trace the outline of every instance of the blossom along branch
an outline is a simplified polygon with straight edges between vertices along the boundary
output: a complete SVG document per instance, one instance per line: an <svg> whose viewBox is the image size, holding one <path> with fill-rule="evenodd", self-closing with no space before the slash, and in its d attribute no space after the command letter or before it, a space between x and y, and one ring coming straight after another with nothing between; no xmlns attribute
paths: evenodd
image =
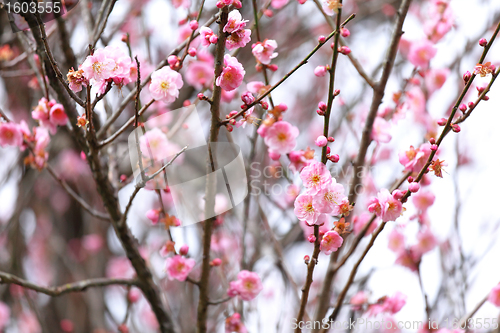
<svg viewBox="0 0 500 333"><path fill-rule="evenodd" d="M137 280L129 279L118 279L102 278L90 279L54 287L46 287L35 284L10 274L4 272L0 272L0 284L14 284L22 287L28 289L45 294L49 296L55 297L74 292L82 292L93 287L101 287L117 285L131 286L135 286L139 283Z"/></svg>
<svg viewBox="0 0 500 333"><path fill-rule="evenodd" d="M364 259L366 255L373 245L375 240L383 230L387 222L382 222L373 234L369 243L361 256L355 264L350 274L347 282L338 297L332 313L329 317L329 321L334 321L339 313L344 299L355 277L357 270ZM471 85L474 78L475 78L475 74L467 79L467 83L458 99L446 124L450 126L453 118L460 104ZM419 172L417 178L413 181L419 182L432 162L434 156L437 149L433 149L426 163ZM491 39L488 43L480 59L479 64L483 62L489 49L496 38L500 29L500 21ZM442 141L446 135L446 126L445 126L438 141L434 143L438 146ZM406 191L404 195L400 198L401 202L405 202L411 194L411 191ZM481 99L485 98L486 90L481 93ZM495 80L496 75L493 75L491 82ZM428 309L428 305L426 305L426 309ZM325 329L320 332L325 332Z"/></svg>
<svg viewBox="0 0 500 333"><path fill-rule="evenodd" d="M215 81L213 87L212 103L210 104L211 122L208 144L207 176L205 198L205 216L215 216L214 210L215 202L216 181L215 174L216 166L214 162L215 148L212 144L218 140L218 135L220 127L220 105L222 94L222 89ZM201 272L201 276L199 282L199 297L197 313L197 333L203 333L207 332L207 317L209 296L208 295L208 287L211 268L210 263L210 251L213 228L215 218L211 217L203 222L203 254ZM223 70L224 57L226 40L226 35L224 28L228 22L228 15L229 9L227 5L220 9L218 37L215 54L215 77L220 76Z"/></svg>
<svg viewBox="0 0 500 333"><path fill-rule="evenodd" d="M97 133L97 138L102 139L110 126L116 121L131 100L132 101L135 96L137 90L134 87L130 92L123 100L115 113L111 117L107 119L103 126L101 127ZM168 56L179 54L178 53L187 46L187 40L186 40L169 53L167 57L157 65L156 70L164 67L168 65ZM218 12L209 19L203 26L209 26L219 18L220 13ZM143 88L150 82L152 73L150 73L143 81L141 85L141 89ZM194 33L194 38L199 36L200 32L198 31Z"/></svg>
<svg viewBox="0 0 500 333"><path fill-rule="evenodd" d="M314 248L311 261L307 265L307 274L305 283L302 289L302 294L299 312L297 316L297 321L300 322L303 318L309 295L309 291L313 281L313 277L314 269L318 261L320 250L320 246L319 225L314 225ZM329 74L329 84L327 104L326 111L324 115L324 121L323 136L328 138L329 132L329 122L334 98L339 94L335 89L335 77L337 65L339 40L340 34L336 33L334 38L332 59L330 69L328 70ZM339 32L342 26L341 20L342 12L341 5L342 7L342 0L340 0L336 15L336 26L335 31ZM326 165L327 161L327 147L326 145L322 148L321 163ZM297 327L295 332L300 332L303 330L299 327Z"/></svg>
<svg viewBox="0 0 500 333"><path fill-rule="evenodd" d="M64 89L61 89L61 83L54 71L47 71L50 84L56 93L59 101L61 102L68 114L75 138L82 150L86 153L88 162L98 191L103 202L110 216L113 228L121 243L134 269L137 274L138 286L142 291L149 303L158 321L161 333L174 333L175 331L172 319L163 307L158 288L153 281L151 271L147 266L138 249L137 241L126 224L119 223L122 218L118 201L115 195L115 190L106 175L104 174L98 152L96 138L93 134L93 132L87 133L87 141L82 132L77 125L78 112L76 110L74 105ZM42 38L42 28L32 14L27 13L25 16L37 44L37 50L43 59L45 45ZM45 63L46 70L52 64Z"/></svg>
<svg viewBox="0 0 500 333"><path fill-rule="evenodd" d="M219 126L225 125L229 123L231 119L234 119L240 116L249 109L257 104L261 101L279 86L291 76L295 72L301 67L306 64L311 57L327 42L335 35L339 33L339 31L335 30L326 37L324 41L318 43L318 45L297 65L275 84L264 93L259 96L255 101L247 105L243 109L233 116L221 122ZM351 14L341 25L342 28L353 19L355 18L355 14Z"/></svg>
<svg viewBox="0 0 500 333"><path fill-rule="evenodd" d="M57 172L53 169L51 165L47 164L45 167L49 173L63 188L76 202L90 214L95 217L104 220L110 220L110 216L95 210L68 185L67 182L57 175ZM11 121L5 113L0 108L0 114L7 123ZM33 152L33 147L31 143L24 140L25 144L27 145L31 152Z"/></svg>
<svg viewBox="0 0 500 333"><path fill-rule="evenodd" d="M435 141L436 148L431 151L426 163L417 176L414 181L418 184L427 171L432 162L437 150L444 138L452 128L453 119L467 93L473 82L477 74L473 72L467 80L466 84L455 104L437 141ZM500 22L499 22L490 40L486 45L480 58L478 64L483 64L484 61L488 52L500 31ZM485 89L480 95L480 99L475 103L473 108L469 111L469 115L476 106L479 101L483 100L490 87L496 79L499 71L493 74L488 89ZM402 199L403 203L411 195L411 191L407 191ZM466 119L468 115L460 121L460 122Z"/></svg>

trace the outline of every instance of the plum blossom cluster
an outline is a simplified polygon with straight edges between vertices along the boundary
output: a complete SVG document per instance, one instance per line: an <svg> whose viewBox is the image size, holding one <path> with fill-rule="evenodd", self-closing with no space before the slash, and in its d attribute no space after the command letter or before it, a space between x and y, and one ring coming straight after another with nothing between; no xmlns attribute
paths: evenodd
<svg viewBox="0 0 500 333"><path fill-rule="evenodd" d="M252 52L256 59L259 64L270 65L272 59L276 58L279 54L276 52L274 52L278 46L276 41L274 40L265 39L264 41L255 43L252 46ZM272 69L276 70L278 67Z"/></svg>
<svg viewBox="0 0 500 333"><path fill-rule="evenodd" d="M53 100L49 101L44 97L39 100L38 104L32 112L33 119L38 120L41 126L48 129L52 135L56 133L57 126L63 126L67 124L68 118L62 105Z"/></svg>
<svg viewBox="0 0 500 333"><path fill-rule="evenodd" d="M344 189L343 185L337 183L324 164L313 159L308 165L304 167L300 173L300 177L306 190L295 199L294 208L295 215L308 226L317 225L324 225L328 220L329 216L347 216L353 208L344 193ZM343 218L336 222L334 229L325 231L320 230L320 250L328 255L338 250L343 242L342 234L347 232L347 228L350 224L346 224ZM317 240L313 234L308 237L310 242Z"/></svg>
<svg viewBox="0 0 500 333"><path fill-rule="evenodd" d="M105 48L96 50L90 55L86 59L79 67L78 72L71 69L67 75L68 82L70 87L74 92L78 92L82 90L82 86L92 85L98 87L99 94L104 94L109 84L114 84L120 87L136 80L137 74L137 66L125 52L118 47L112 46L106 46Z"/></svg>
<svg viewBox="0 0 500 333"><path fill-rule="evenodd" d="M369 213L375 213L377 217L381 218L383 222L394 221L399 217L400 217L403 211L403 206L400 200L404 195L404 191L396 190L391 194L387 189L382 189L377 195L377 197L373 198L369 201L368 207Z"/></svg>
<svg viewBox="0 0 500 333"><path fill-rule="evenodd" d="M237 276L237 280L230 282L230 286L226 294L231 297L240 296L242 300L249 301L255 298L262 291L263 287L260 278L257 273L252 272L245 270L239 272Z"/></svg>
<svg viewBox="0 0 500 333"><path fill-rule="evenodd" d="M234 10L229 13L228 18L228 23L223 27L223 31L229 34L226 40L226 48L230 51L234 49L243 47L250 42L251 38L251 29L244 29L248 20L243 20L241 15L238 10Z"/></svg>

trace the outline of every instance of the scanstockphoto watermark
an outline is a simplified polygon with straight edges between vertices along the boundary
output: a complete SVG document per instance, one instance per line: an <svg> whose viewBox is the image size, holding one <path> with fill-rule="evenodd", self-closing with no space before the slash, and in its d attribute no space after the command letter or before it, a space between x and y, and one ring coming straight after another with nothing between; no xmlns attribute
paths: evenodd
<svg viewBox="0 0 500 333"><path fill-rule="evenodd" d="M291 182L297 174L292 168L282 165L271 165L258 162L252 162L250 165L249 179L250 195L257 196L261 195L272 196L280 196L288 193L288 189ZM355 168L351 165L344 167L334 167L330 169L330 172L333 178L334 178L344 185L347 192L350 187L350 183L344 184L339 180L351 180ZM360 179L364 179L367 174L372 172L372 166L360 167L357 172ZM355 190L356 194L359 195L363 193L363 187L360 183Z"/></svg>
<svg viewBox="0 0 500 333"><path fill-rule="evenodd" d="M340 330L352 330L356 329L362 331L362 332L374 330L395 330L395 331L404 329L407 330L418 330L427 325L429 323L421 321L394 321L382 319L380 320L368 320L365 318L352 319L341 321L331 321L327 318L325 318L321 321L298 321L295 317L291 323L291 328L294 330L298 328L302 330L324 329L327 330L331 329Z"/></svg>

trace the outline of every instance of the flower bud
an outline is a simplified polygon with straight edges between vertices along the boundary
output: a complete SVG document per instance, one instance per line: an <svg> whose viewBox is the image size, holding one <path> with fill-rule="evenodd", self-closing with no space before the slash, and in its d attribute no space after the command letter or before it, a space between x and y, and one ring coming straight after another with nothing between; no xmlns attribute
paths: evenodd
<svg viewBox="0 0 500 333"><path fill-rule="evenodd" d="M192 47L188 50L188 53L191 57L195 57L197 53L197 52L196 48Z"/></svg>
<svg viewBox="0 0 500 333"><path fill-rule="evenodd" d="M437 123L439 126L443 126L447 123L447 119L446 118L442 118L438 120Z"/></svg>
<svg viewBox="0 0 500 333"><path fill-rule="evenodd" d="M194 30L198 29L199 24L198 23L196 20L193 20L189 22L189 25L190 29L194 31Z"/></svg>
<svg viewBox="0 0 500 333"><path fill-rule="evenodd" d="M273 17L274 14L272 10L268 9L267 9L263 11L263 14L268 17Z"/></svg>
<svg viewBox="0 0 500 333"><path fill-rule="evenodd" d="M260 102L260 103L263 109L266 110L269 108L269 104L267 102L263 101Z"/></svg>
<svg viewBox="0 0 500 333"><path fill-rule="evenodd" d="M436 144L432 144L430 148L432 151L437 151L438 147Z"/></svg>
<svg viewBox="0 0 500 333"><path fill-rule="evenodd" d="M331 151L331 148L327 146L326 148L326 152L328 156L329 155Z"/></svg>
<svg viewBox="0 0 500 333"><path fill-rule="evenodd" d="M233 130L233 126L232 126L228 124L227 123L226 128L228 132L232 132Z"/></svg>
<svg viewBox="0 0 500 333"><path fill-rule="evenodd" d="M210 43L215 44L216 44L218 40L218 36L214 34L211 37L210 35L209 41Z"/></svg>
<svg viewBox="0 0 500 333"><path fill-rule="evenodd" d="M436 140L434 138L430 138L429 141L430 144L432 145L436 143Z"/></svg>
<svg viewBox="0 0 500 333"><path fill-rule="evenodd" d="M220 258L215 258L210 262L210 266L214 266L215 267L220 266L222 262Z"/></svg>
<svg viewBox="0 0 500 333"><path fill-rule="evenodd" d="M322 35L318 37L318 42L321 43L325 43L326 39L326 37Z"/></svg>
<svg viewBox="0 0 500 333"><path fill-rule="evenodd" d="M317 77L321 77L325 76L327 71L325 66L317 66L314 71L314 73Z"/></svg>
<svg viewBox="0 0 500 333"><path fill-rule="evenodd" d="M167 61L170 66L170 67L174 67L176 65L179 60L179 58L175 55L170 55L167 59Z"/></svg>
<svg viewBox="0 0 500 333"><path fill-rule="evenodd" d="M347 46L342 46L341 48L340 46L339 52L345 55L347 55L351 53L351 49Z"/></svg>
<svg viewBox="0 0 500 333"><path fill-rule="evenodd" d="M463 79L466 84L471 78L472 74L468 71L467 70L465 74L464 72Z"/></svg>
<svg viewBox="0 0 500 333"><path fill-rule="evenodd" d="M270 150L269 150L268 154L271 159L272 160L276 161L280 159L281 156L282 155L277 152Z"/></svg>
<svg viewBox="0 0 500 333"><path fill-rule="evenodd" d="M327 107L327 106L324 102L320 101L318 104L318 108L323 111L326 111Z"/></svg>
<svg viewBox="0 0 500 333"><path fill-rule="evenodd" d="M468 105L469 109L470 108L474 107L474 102L469 102Z"/></svg>
<svg viewBox="0 0 500 333"><path fill-rule="evenodd" d="M411 176L410 175L407 179L409 183L412 183L414 180L415 179Z"/></svg>
<svg viewBox="0 0 500 333"><path fill-rule="evenodd" d="M328 142L332 142L331 143L335 141L336 140L332 137L329 137L327 138Z"/></svg>
<svg viewBox="0 0 500 333"><path fill-rule="evenodd" d="M316 239L317 238L313 235L315 234L311 234L308 236L308 240L310 243L314 243Z"/></svg>
<svg viewBox="0 0 500 333"><path fill-rule="evenodd" d="M458 124L454 124L452 125L452 129L455 133L459 133L461 130L460 126Z"/></svg>
<svg viewBox="0 0 500 333"><path fill-rule="evenodd" d="M315 142L316 146L320 147L324 147L326 146L328 142L326 137L324 136L319 136L316 140Z"/></svg>
<svg viewBox="0 0 500 333"><path fill-rule="evenodd" d="M483 47L485 47L487 44L488 43L486 39L485 38L481 38L479 41L479 45Z"/></svg>
<svg viewBox="0 0 500 333"><path fill-rule="evenodd" d="M350 36L350 32L347 28L343 27L345 28L341 28L340 32L343 38L344 36L345 38Z"/></svg>
<svg viewBox="0 0 500 333"><path fill-rule="evenodd" d="M325 115L325 111L319 109L315 111L317 112L317 114L321 116L324 116Z"/></svg>
<svg viewBox="0 0 500 333"><path fill-rule="evenodd" d="M234 119L230 119L229 122L229 124L234 126L236 124L236 120Z"/></svg>
<svg viewBox="0 0 500 333"><path fill-rule="evenodd" d="M392 194L393 197L397 200L401 199L404 196L405 192L406 191L398 190L394 190Z"/></svg>
<svg viewBox="0 0 500 333"><path fill-rule="evenodd" d="M333 154L335 155L331 155L329 158L330 161L334 163L337 163L339 160L340 159L338 154Z"/></svg>
<svg viewBox="0 0 500 333"><path fill-rule="evenodd" d="M269 65L267 66L269 70L273 71L274 72L278 70L278 65L274 64Z"/></svg>
<svg viewBox="0 0 500 333"><path fill-rule="evenodd" d="M465 112L467 110L467 106L466 105L462 103L461 105L460 103L459 109L460 111Z"/></svg>
<svg viewBox="0 0 500 333"><path fill-rule="evenodd" d="M419 191L420 187L420 185L418 183L414 182L410 184L408 189L409 189L410 192L415 193Z"/></svg>

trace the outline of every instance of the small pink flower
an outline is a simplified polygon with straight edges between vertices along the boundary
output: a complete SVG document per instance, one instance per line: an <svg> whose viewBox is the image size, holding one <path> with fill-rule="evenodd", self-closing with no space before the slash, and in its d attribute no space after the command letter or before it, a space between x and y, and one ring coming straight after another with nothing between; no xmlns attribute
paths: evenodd
<svg viewBox="0 0 500 333"><path fill-rule="evenodd" d="M421 231L417 234L417 238L418 242L413 248L413 250L421 256L422 255L430 251L434 248L435 248L438 242L434 235L430 230L431 229L427 228L423 231Z"/></svg>
<svg viewBox="0 0 500 333"><path fill-rule="evenodd" d="M326 137L324 136L319 136L316 140L315 142L316 146L321 147L323 147L327 145L328 141Z"/></svg>
<svg viewBox="0 0 500 333"><path fill-rule="evenodd" d="M102 249L104 242L103 238L98 234L91 234L84 236L82 239L82 247L90 253L94 254L99 252Z"/></svg>
<svg viewBox="0 0 500 333"><path fill-rule="evenodd" d="M321 213L325 213L331 215L340 215L340 206L346 198L344 194L344 187L340 184L336 183L332 177L332 181L323 188L314 196L314 203L317 208Z"/></svg>
<svg viewBox="0 0 500 333"><path fill-rule="evenodd" d="M266 145L272 150L281 154L286 154L292 151L296 144L296 139L299 133L299 131L296 127L285 121L276 122L266 130L265 136L264 140Z"/></svg>
<svg viewBox="0 0 500 333"><path fill-rule="evenodd" d="M391 195L387 189L383 189L378 193L377 198L373 198L369 203L368 209L371 213L375 213L379 217L381 218L383 222L394 221L401 215L402 211L402 203Z"/></svg>
<svg viewBox="0 0 500 333"><path fill-rule="evenodd" d="M227 91L231 91L239 87L243 80L245 74L245 70L235 57L231 57L230 55L226 54L224 57L224 68L220 76L216 80L216 85Z"/></svg>
<svg viewBox="0 0 500 333"><path fill-rule="evenodd" d="M409 150L405 151L401 151L399 154L399 159L400 163L404 166L406 171L410 171L419 172L426 162L428 158L431 153L431 143L423 143L417 150L412 146L410 146Z"/></svg>
<svg viewBox="0 0 500 333"><path fill-rule="evenodd" d="M318 193L322 189L323 189L332 183L332 178L329 172L324 164L315 160L308 165L309 166L304 167L300 174L300 178L302 179L304 186L308 189L308 193L314 195Z"/></svg>
<svg viewBox="0 0 500 333"><path fill-rule="evenodd" d="M371 214L366 213L362 213L361 215L353 217L353 230L356 235L360 233L364 228L371 218ZM367 231L366 231L364 235L365 237L369 235L374 231L378 224L376 220L371 223L371 224Z"/></svg>
<svg viewBox="0 0 500 333"><path fill-rule="evenodd" d="M179 89L183 86L183 81L181 75L168 67L164 67L152 73L151 79L151 83L149 89L152 97L156 100L161 100L166 103L170 103L174 101L178 97L179 93Z"/></svg>
<svg viewBox="0 0 500 333"><path fill-rule="evenodd" d="M241 30L246 26L246 22L248 22L248 20L243 20L241 14L238 10L234 10L229 13L228 17L228 21L226 25L224 26L223 31L229 33L237 32L237 31Z"/></svg>
<svg viewBox="0 0 500 333"><path fill-rule="evenodd" d="M93 55L88 56L81 66L81 70L83 70L85 78L89 80L93 79L97 81L101 81L109 79L111 77L112 73L115 68L116 64L114 60L108 57L108 53L103 49L96 49Z"/></svg>
<svg viewBox="0 0 500 333"><path fill-rule="evenodd" d="M394 228L390 234L389 235L389 241L388 248L393 251L397 253L404 250L405 248L405 238L403 234L397 229L399 228Z"/></svg>
<svg viewBox="0 0 500 333"><path fill-rule="evenodd" d="M448 68L445 68L441 69L432 69L427 72L425 76L425 83L428 91L430 95L431 94L436 91L440 89L444 84L449 74L450 70Z"/></svg>
<svg viewBox="0 0 500 333"><path fill-rule="evenodd" d="M349 303L352 305L353 310L360 310L362 305L366 304L368 301L368 295L363 291L359 291L351 298Z"/></svg>
<svg viewBox="0 0 500 333"><path fill-rule="evenodd" d="M495 306L500 307L500 284L498 284L492 289L488 297L488 301L495 305Z"/></svg>
<svg viewBox="0 0 500 333"><path fill-rule="evenodd" d="M217 41L217 37L210 28L206 27L202 27L200 30L201 42L202 46L208 46L213 43L216 43Z"/></svg>
<svg viewBox="0 0 500 333"><path fill-rule="evenodd" d="M0 123L0 146L4 147L7 145L19 147L23 144L23 134L20 129L18 125L14 123Z"/></svg>
<svg viewBox="0 0 500 333"><path fill-rule="evenodd" d="M383 303L383 307L384 311L389 313L394 314L398 313L406 303L406 295L405 295L400 292L396 292L392 297L387 297Z"/></svg>
<svg viewBox="0 0 500 333"><path fill-rule="evenodd" d="M202 61L194 61L189 64L186 71L185 78L188 84L194 87L198 90L200 90L205 87L207 87L211 84L214 77L214 73L213 66L209 63Z"/></svg>
<svg viewBox="0 0 500 333"><path fill-rule="evenodd" d="M233 32L226 40L226 48L230 51L234 49L239 48L245 47L248 42L250 42L251 38L251 30L249 29L244 29Z"/></svg>
<svg viewBox="0 0 500 333"><path fill-rule="evenodd" d="M326 75L327 71L326 67L324 66L317 66L314 71L315 76L320 77L322 77Z"/></svg>
<svg viewBox="0 0 500 333"><path fill-rule="evenodd" d="M309 225L313 225L318 224L318 220L321 214L318 209L314 205L314 196L307 194L303 194L298 196L295 200L294 205L294 212L297 217L300 221L305 221Z"/></svg>
<svg viewBox="0 0 500 333"><path fill-rule="evenodd" d="M227 318L226 317L225 326L225 332L228 333L235 333L233 332L240 333L246 333L248 332L246 328L241 321L241 317L239 313L234 313L233 315Z"/></svg>
<svg viewBox="0 0 500 333"><path fill-rule="evenodd" d="M147 131L144 135L140 137L139 142L141 151L144 157L154 160L159 160L164 157L174 155L169 153L173 150L169 147L170 145L166 136L159 128L154 128L151 130Z"/></svg>
<svg viewBox="0 0 500 333"><path fill-rule="evenodd" d="M61 104L57 103L57 104L53 105L51 109L50 110L50 114L49 118L50 122L51 122L56 125L63 126L67 124L68 118L65 112L64 108Z"/></svg>
<svg viewBox="0 0 500 333"><path fill-rule="evenodd" d="M413 65L425 69L428 67L429 61L436 55L437 51L432 42L426 39L423 39L419 41L412 43L409 50L408 59Z"/></svg>
<svg viewBox="0 0 500 333"><path fill-rule="evenodd" d="M260 278L257 273L252 272L245 270L238 273L237 280L230 282L230 286L227 292L228 296L233 297L239 295L243 300L248 301L253 299L260 293L263 288Z"/></svg>
<svg viewBox="0 0 500 333"><path fill-rule="evenodd" d="M392 137L389 133L390 128L390 124L385 119L380 117L376 117L373 124L372 133L371 135L372 139L378 143L389 143L392 138Z"/></svg>
<svg viewBox="0 0 500 333"><path fill-rule="evenodd" d="M188 275L192 269L195 265L195 260L186 258L179 255L175 255L166 259L166 267L167 275L169 280L173 280L175 279L181 281L185 281Z"/></svg>
<svg viewBox="0 0 500 333"><path fill-rule="evenodd" d="M327 255L332 254L330 253L335 252L342 246L343 242L343 238L336 232L337 231L331 230L326 233L325 234L322 239L320 245L320 250L322 251Z"/></svg>
<svg viewBox="0 0 500 333"><path fill-rule="evenodd" d="M412 195L412 199L413 203L418 210L423 213L425 213L430 206L432 206L435 200L435 195L431 192L424 192L420 191L420 192L414 195Z"/></svg>
<svg viewBox="0 0 500 333"><path fill-rule="evenodd" d="M160 211L155 209L151 209L146 212L146 216L153 224L157 224L158 223Z"/></svg>
<svg viewBox="0 0 500 333"><path fill-rule="evenodd" d="M274 40L269 40L267 39L262 42L259 42L252 45L252 52L259 62L263 64L268 65L270 64L271 60L277 57L278 53L274 52L274 51L277 47L277 42Z"/></svg>

